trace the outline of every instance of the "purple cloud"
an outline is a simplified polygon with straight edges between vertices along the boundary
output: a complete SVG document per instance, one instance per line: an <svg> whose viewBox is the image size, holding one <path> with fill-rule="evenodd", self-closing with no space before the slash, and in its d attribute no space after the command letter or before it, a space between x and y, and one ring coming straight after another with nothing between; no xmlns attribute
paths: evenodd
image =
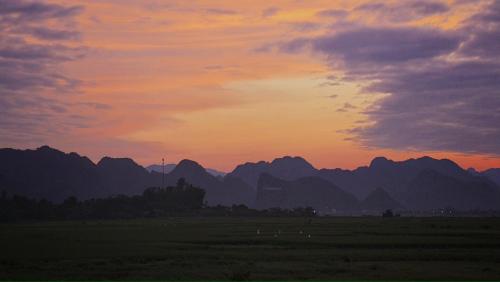
<svg viewBox="0 0 500 282"><path fill-rule="evenodd" d="M454 34L449 34L435 30L429 29L405 28L366 28L366 27L340 33L333 36L328 36L317 38L311 42L314 50L343 60L347 63L352 65L357 64L365 65L374 63L388 65L402 62L405 63L411 60L432 58L441 55L446 54L457 48L460 42L460 37Z"/></svg>
<svg viewBox="0 0 500 282"><path fill-rule="evenodd" d="M74 27L74 17L83 10L81 6L65 6L37 1L0 1L0 77L0 114L2 118L0 122L0 135L5 137L3 142L10 140L25 141L30 142L34 140L44 141L46 136L52 134L61 134L70 130L71 126L83 126L85 120L72 118L69 114L71 105L60 100L58 96L78 91L77 86L81 83L77 80L63 75L59 70L60 63L77 59L84 55L86 49L82 47L70 47L68 40L74 40L78 38L79 33Z"/></svg>
<svg viewBox="0 0 500 282"><path fill-rule="evenodd" d="M440 1L415 1L401 1L394 4L388 4L384 2L380 2L363 4L355 8L356 11L364 12L377 15L382 20L387 20L393 22L404 22L418 19L437 14L441 14L449 11L450 8L444 3Z"/></svg>
<svg viewBox="0 0 500 282"><path fill-rule="evenodd" d="M296 52L310 50L323 56L329 65L336 69L342 68L345 73L345 79L369 82L364 91L389 94L365 111L371 123L361 125L349 131L353 138L365 146L398 149L452 151L466 153L477 153L500 155L500 61L500 2L497 1L467 20L460 29L452 30L427 29L415 27L357 27L332 34L314 38L298 38L282 45L279 51L288 52ZM428 9L420 8L421 15L446 10L429 6ZM362 9L384 9L385 4L371 4ZM347 111L345 107L338 110L343 112Z"/></svg>

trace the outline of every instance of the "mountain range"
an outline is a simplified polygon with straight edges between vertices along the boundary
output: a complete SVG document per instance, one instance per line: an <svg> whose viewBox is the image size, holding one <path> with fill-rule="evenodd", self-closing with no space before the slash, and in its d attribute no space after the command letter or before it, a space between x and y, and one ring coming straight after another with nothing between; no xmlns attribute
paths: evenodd
<svg viewBox="0 0 500 282"><path fill-rule="evenodd" d="M0 189L11 195L16 194L59 202L70 196L75 196L81 199L98 198L121 194L136 195L149 187L175 184L179 178L185 178L188 182L205 190L207 205L221 205L244 204L251 207L262 208L280 207L287 208L310 206L323 213L363 211L381 211L386 209L415 210L428 210L448 207L462 210L483 209L500 209L500 169L492 169L481 172L465 170L449 159L439 160L427 157L396 162L382 157L375 158L369 165L352 170L334 169L317 169L301 157L282 157L269 162L245 163L226 174L213 170L206 169L192 160L183 160L177 164L165 165L165 175L161 174L162 166L155 165L144 168L128 158L116 158L104 157L96 164L89 159L76 153L65 153L47 146L43 146L35 150L0 149Z"/></svg>

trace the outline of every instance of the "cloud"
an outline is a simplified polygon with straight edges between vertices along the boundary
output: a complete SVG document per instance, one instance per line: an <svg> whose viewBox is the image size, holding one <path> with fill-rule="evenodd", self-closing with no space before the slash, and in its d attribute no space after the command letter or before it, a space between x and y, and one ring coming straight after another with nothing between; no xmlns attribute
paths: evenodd
<svg viewBox="0 0 500 282"><path fill-rule="evenodd" d="M315 30L317 30L320 25L320 24L313 22L305 21L303 22L297 22L291 23L292 28L295 30L305 32Z"/></svg>
<svg viewBox="0 0 500 282"><path fill-rule="evenodd" d="M500 34L500 1L494 2L485 10L472 16L467 22L465 29L470 39L464 43L461 49L462 52L470 56L476 56L480 58L488 58L500 55L500 42L499 38Z"/></svg>
<svg viewBox="0 0 500 282"><path fill-rule="evenodd" d="M365 66L369 64L386 65L391 65L419 59L427 59L446 54L456 49L460 42L460 37L454 34L450 34L436 30L419 28L376 28L366 27L339 33L333 36L326 36L317 38L312 41L312 46L315 51L326 54L332 58L341 59L347 64Z"/></svg>
<svg viewBox="0 0 500 282"><path fill-rule="evenodd" d="M468 153L477 153L500 154L500 147L497 141L500 137L500 130L497 123L500 118L500 101L499 97L500 81L500 65L495 63L463 62L465 63L444 63L422 70L406 71L387 77L381 76L381 82L373 83L369 88L373 91L392 93L389 97L383 99L367 112L372 121L376 121L374 125L362 128L358 128L353 131L361 142L369 146L391 148L437 150L454 151Z"/></svg>
<svg viewBox="0 0 500 282"><path fill-rule="evenodd" d="M343 69L347 79L367 82L363 92L388 94L364 111L371 123L360 125L348 131L352 137L364 146L393 149L451 151L463 153L478 153L494 155L500 155L500 83L500 1L492 4L470 18L457 30L445 30L416 27L404 27L382 26L358 27L335 33L313 38L301 38L293 39L279 47L282 52L298 52L308 50L323 56L328 64L334 69ZM372 4L362 9L381 9L386 4ZM421 8L421 13L445 10L436 7L427 9ZM336 111L347 112L349 107L344 106Z"/></svg>
<svg viewBox="0 0 500 282"><path fill-rule="evenodd" d="M232 15L237 14L237 12L233 10L217 8L209 8L204 11L210 14L223 15Z"/></svg>
<svg viewBox="0 0 500 282"><path fill-rule="evenodd" d="M316 15L321 17L338 18L343 18L347 16L348 16L348 11L340 9L328 9L326 10L322 10L316 13Z"/></svg>
<svg viewBox="0 0 500 282"><path fill-rule="evenodd" d="M357 109L357 107L351 104L346 102L342 107L337 109L336 111L339 112L347 112L351 110Z"/></svg>
<svg viewBox="0 0 500 282"><path fill-rule="evenodd" d="M29 21L38 21L46 19L52 19L73 17L81 12L83 8L80 6L65 6L54 4L50 4L39 1L22 1L24 0L16 1L2 0L0 3L0 13L2 16L2 22L9 21L13 23L14 21L18 22Z"/></svg>
<svg viewBox="0 0 500 282"><path fill-rule="evenodd" d="M376 15L380 20L384 21L386 20L392 22L403 22L415 20L426 17L447 12L450 10L449 6L440 1L416 1L400 1L395 4L388 4L384 2L366 3L355 8L355 11L368 13L371 15Z"/></svg>
<svg viewBox="0 0 500 282"><path fill-rule="evenodd" d="M40 39L47 40L66 40L77 39L79 35L79 33L69 30L58 30L40 27L35 27L30 30L30 33L34 36Z"/></svg>
<svg viewBox="0 0 500 282"><path fill-rule="evenodd" d="M270 7L262 11L262 17L266 18L267 17L271 17L278 13L280 9L276 7Z"/></svg>
<svg viewBox="0 0 500 282"><path fill-rule="evenodd" d="M7 136L3 142L14 139L27 140L42 140L51 134L62 134L73 126L80 127L84 126L85 119L70 117L71 104L61 101L60 96L78 92L79 80L64 75L59 69L61 63L77 59L85 54L85 48L74 44L78 38L79 33L74 27L74 17L84 9L79 6L65 6L37 1L0 1L0 70L0 111L2 118L0 125L0 136Z"/></svg>

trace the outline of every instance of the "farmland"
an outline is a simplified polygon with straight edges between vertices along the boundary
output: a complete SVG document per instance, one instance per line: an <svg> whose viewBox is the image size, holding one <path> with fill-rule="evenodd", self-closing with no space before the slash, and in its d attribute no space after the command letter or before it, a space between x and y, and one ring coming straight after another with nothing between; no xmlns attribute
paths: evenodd
<svg viewBox="0 0 500 282"><path fill-rule="evenodd" d="M385 279L396 280L422 279L433 280L500 280L500 218L448 218L430 217L426 218L332 217L305 218L297 217L266 218L226 217L188 217L158 219L9 223L0 225L0 279L5 280L257 280L358 280L362 279L377 280Z"/></svg>

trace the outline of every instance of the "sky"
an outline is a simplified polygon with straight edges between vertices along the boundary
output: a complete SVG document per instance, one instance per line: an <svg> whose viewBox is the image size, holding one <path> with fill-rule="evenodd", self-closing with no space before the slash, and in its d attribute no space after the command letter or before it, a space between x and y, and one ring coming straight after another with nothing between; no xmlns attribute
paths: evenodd
<svg viewBox="0 0 500 282"><path fill-rule="evenodd" d="M158 163L165 157L169 164L190 158L205 166L227 171L242 163L269 160L286 155L302 156L318 168L353 168L369 164L374 157L383 156L396 160L422 156L452 159L464 168L474 167L480 170L500 165L500 1L331 1L312 0L266 1L257 0L165 1L103 0L99 1L48 1L0 0L0 147L36 148L45 144L67 152L77 152L97 162L103 156L130 157L143 165Z"/></svg>

